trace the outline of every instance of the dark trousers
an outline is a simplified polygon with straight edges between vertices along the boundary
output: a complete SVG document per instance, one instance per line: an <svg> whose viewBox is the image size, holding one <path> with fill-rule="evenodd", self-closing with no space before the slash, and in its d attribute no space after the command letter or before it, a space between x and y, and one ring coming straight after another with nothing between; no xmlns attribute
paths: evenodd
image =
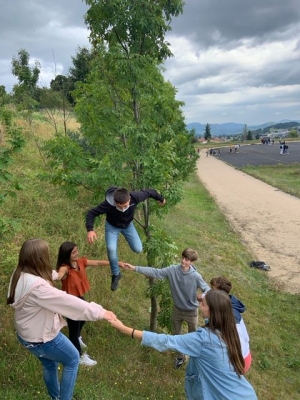
<svg viewBox="0 0 300 400"><path fill-rule="evenodd" d="M85 321L76 321L66 318L68 326L69 332L69 338L78 351L81 356L82 352L81 347L79 341L79 339L80 335L81 337L81 332L82 328L85 323Z"/></svg>
<svg viewBox="0 0 300 400"><path fill-rule="evenodd" d="M85 323L85 321L75 321L68 318L66 318L68 326L69 332L69 338L78 351L80 355L82 354L82 350L79 341L79 337L81 336L81 332L82 328ZM77 297L83 300L84 300L84 297L81 297L79 296Z"/></svg>

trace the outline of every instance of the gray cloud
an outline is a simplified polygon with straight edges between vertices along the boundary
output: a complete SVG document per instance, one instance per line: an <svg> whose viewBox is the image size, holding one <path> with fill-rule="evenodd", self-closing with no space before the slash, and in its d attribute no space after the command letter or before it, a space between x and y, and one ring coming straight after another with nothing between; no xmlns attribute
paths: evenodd
<svg viewBox="0 0 300 400"><path fill-rule="evenodd" d="M53 79L55 75L55 71L66 74L71 64L71 56L75 55L78 46L88 45L88 31L84 23L84 15L88 7L80 0L45 0L41 1L37 0L26 1L22 0L14 0L9 2L1 1L0 28L0 52L1 56L0 69L0 83L6 86L7 90L11 90L12 86L16 81L11 74L11 61L21 48L26 49L29 53L32 60L39 60L42 65L42 78L47 84L50 77Z"/></svg>
<svg viewBox="0 0 300 400"><path fill-rule="evenodd" d="M280 0L256 0L249 2L237 0L190 0L186 2L183 14L172 22L172 30L168 37L174 57L166 62L166 77L178 88L178 97L186 103L184 110L188 122L194 121L205 122L224 122L231 121L252 124L278 119L281 115L285 118L300 119L300 78L299 73L300 53L299 49L300 37L300 9L298 0L288 0L284 2Z"/></svg>
<svg viewBox="0 0 300 400"><path fill-rule="evenodd" d="M183 14L172 21L172 30L167 36L174 56L165 63L166 70L163 75L178 89L177 99L185 101L184 111L187 122L196 121L206 123L238 122L250 125L287 118L300 120L300 77L299 73L300 53L300 13L299 0L254 0L250 1L234 0L186 0ZM5 85L9 91L17 80L11 75L11 61L20 48L25 48L31 56L32 61L39 60L42 66L41 85L48 85L57 73L67 74L78 46L88 45L88 31L84 22L84 16L87 10L85 2L81 0L16 0L6 1L1 3L0 26L0 85Z"/></svg>
<svg viewBox="0 0 300 400"><path fill-rule="evenodd" d="M295 27L295 32L297 32L296 26L299 22L300 9L298 0L288 0L283 2L282 0L254 0L250 1L232 0L188 0L185 5L183 14L177 18L173 19L171 26L176 35L182 35L197 43L202 47L206 48L212 46L227 46L234 45L243 39L256 39L258 42L272 40L272 36L284 33L290 27Z"/></svg>

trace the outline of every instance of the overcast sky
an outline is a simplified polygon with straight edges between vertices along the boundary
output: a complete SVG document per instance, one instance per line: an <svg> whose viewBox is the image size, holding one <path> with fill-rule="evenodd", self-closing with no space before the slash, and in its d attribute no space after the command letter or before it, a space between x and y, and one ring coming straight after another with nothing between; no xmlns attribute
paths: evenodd
<svg viewBox="0 0 300 400"><path fill-rule="evenodd" d="M166 62L165 76L178 90L177 98L185 102L184 112L186 117L186 122L217 123L233 122L251 125L286 119L300 119L300 0L187 0L183 15L173 20L172 31L168 36L174 56ZM89 46L87 30L83 19L88 6L81 0L0 0L1 11L0 18L0 85L4 85L9 93L17 80L11 75L11 61L21 48L27 49L33 61L38 59L42 66L40 86L49 86L50 81L58 74L67 74L72 62L70 57L76 54L78 46Z"/></svg>

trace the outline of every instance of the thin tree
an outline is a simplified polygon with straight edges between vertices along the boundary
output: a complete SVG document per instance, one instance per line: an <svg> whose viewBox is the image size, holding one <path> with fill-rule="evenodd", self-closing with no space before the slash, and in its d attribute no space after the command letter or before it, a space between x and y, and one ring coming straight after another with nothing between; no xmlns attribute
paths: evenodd
<svg viewBox="0 0 300 400"><path fill-rule="evenodd" d="M253 136L251 130L248 130L247 137L246 139L249 140L253 140Z"/></svg>
<svg viewBox="0 0 300 400"><path fill-rule="evenodd" d="M247 140L248 130L246 123L243 128L242 139L244 141L246 141Z"/></svg>
<svg viewBox="0 0 300 400"><path fill-rule="evenodd" d="M92 69L85 83L77 84L76 97L76 111L81 127L82 135L86 141L84 147L80 140L71 145L65 141L52 143L52 158L57 165L51 170L57 176L53 178L57 183L61 176L62 146L66 149L66 154L70 155L70 151L77 153L77 167L72 157L72 169L63 168L64 180L74 187L82 185L94 191L94 198L91 198L91 204L103 194L104 190L112 184L135 189L154 187L165 195L168 206L162 209L150 202L144 202L135 217L146 235L145 247L148 265L157 266L158 261L165 265L166 261L158 257L160 250L165 251L163 234L154 229L151 218L154 213L161 215L181 200L183 184L194 169L197 157L190 135L186 128L181 108L183 103L176 99L176 90L170 83L165 81L161 72L161 62L172 54L164 37L170 26L171 18L182 12L182 1L143 1L133 2L128 0L108 2L97 1L86 1L90 8L87 13L86 20L90 29L93 50L96 55L92 63ZM150 329L154 330L156 326L157 304L156 296L152 295L151 304ZM151 289L153 286L153 279L149 279Z"/></svg>
<svg viewBox="0 0 300 400"><path fill-rule="evenodd" d="M208 122L205 127L204 136L204 138L206 141L210 141L211 139L211 128Z"/></svg>
<svg viewBox="0 0 300 400"><path fill-rule="evenodd" d="M34 61L34 66L30 66L30 56L28 52L24 49L19 49L17 57L13 57L12 62L12 74L17 77L19 83L13 87L13 92L16 99L18 103L22 103L24 109L33 108L37 103L36 99L37 91L37 85L39 77L40 71L41 66L39 61Z"/></svg>
<svg viewBox="0 0 300 400"><path fill-rule="evenodd" d="M5 144L0 146L0 207L10 197L15 197L17 191L22 189L22 185L14 176L10 169L11 164L13 163L15 154L19 152L25 146L25 140L21 128L17 126L14 120L12 112L4 107L0 107L0 128L1 134L4 138ZM5 235L5 232L13 229L15 221L12 216L0 217L0 231L1 235Z"/></svg>

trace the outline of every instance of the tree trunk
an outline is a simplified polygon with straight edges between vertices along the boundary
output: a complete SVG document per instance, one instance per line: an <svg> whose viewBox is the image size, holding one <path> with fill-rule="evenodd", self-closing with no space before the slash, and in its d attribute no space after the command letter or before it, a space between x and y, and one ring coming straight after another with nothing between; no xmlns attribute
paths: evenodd
<svg viewBox="0 0 300 400"><path fill-rule="evenodd" d="M157 300L156 296L152 296L151 299L151 304L150 323L150 331L154 332L157 328ZM149 277L149 282L150 288L154 283L154 278Z"/></svg>

